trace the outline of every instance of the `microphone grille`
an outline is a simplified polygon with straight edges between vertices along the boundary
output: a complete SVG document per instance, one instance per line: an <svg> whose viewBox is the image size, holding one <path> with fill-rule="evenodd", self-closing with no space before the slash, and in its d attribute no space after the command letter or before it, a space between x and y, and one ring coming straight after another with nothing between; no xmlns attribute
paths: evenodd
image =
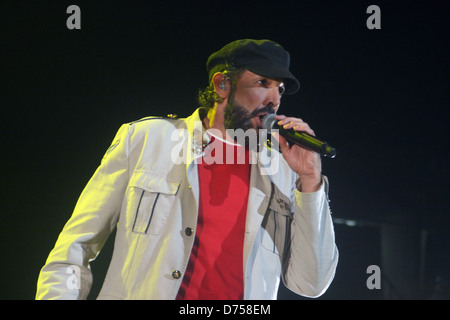
<svg viewBox="0 0 450 320"><path fill-rule="evenodd" d="M274 124L276 121L275 116L277 115L275 114L268 114L263 118L262 123L262 125L263 129L270 130L272 129Z"/></svg>

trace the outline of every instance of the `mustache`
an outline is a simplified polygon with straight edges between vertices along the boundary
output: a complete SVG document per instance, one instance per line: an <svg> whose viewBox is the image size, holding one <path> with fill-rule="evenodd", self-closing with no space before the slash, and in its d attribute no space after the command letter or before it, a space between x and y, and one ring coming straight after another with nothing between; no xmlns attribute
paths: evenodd
<svg viewBox="0 0 450 320"><path fill-rule="evenodd" d="M275 112L273 107L273 103L269 103L269 104L261 108L253 110L249 115L249 116L247 117L252 118L258 115L259 114L263 113L274 114Z"/></svg>
<svg viewBox="0 0 450 320"><path fill-rule="evenodd" d="M245 130L252 128L251 119L261 114L267 113L268 114L274 114L275 112L273 103L269 103L261 108L256 109L251 112L247 110L242 106L238 104L234 103L233 99L229 101L225 109L225 128L230 129L237 129L239 128Z"/></svg>

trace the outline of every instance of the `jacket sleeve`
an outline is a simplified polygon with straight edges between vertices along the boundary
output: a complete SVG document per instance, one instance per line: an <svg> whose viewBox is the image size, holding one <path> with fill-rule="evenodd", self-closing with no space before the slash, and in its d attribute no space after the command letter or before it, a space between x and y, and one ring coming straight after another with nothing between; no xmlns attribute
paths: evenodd
<svg viewBox="0 0 450 320"><path fill-rule="evenodd" d="M294 188L294 213L292 225L291 241L289 262L283 278L286 286L291 290L303 296L310 297L318 297L326 291L334 278L338 260L338 251L335 243L334 230L328 200L328 181L326 177L323 177L323 181L319 191L312 193L303 193Z"/></svg>
<svg viewBox="0 0 450 320"><path fill-rule="evenodd" d="M79 198L72 215L64 227L57 240L55 245L39 275L37 287L36 299L87 299L92 283L92 274L90 268L90 261L94 260L117 223L124 192L128 182L128 147L129 125L125 124L119 130L110 147L103 158L101 163L88 183Z"/></svg>

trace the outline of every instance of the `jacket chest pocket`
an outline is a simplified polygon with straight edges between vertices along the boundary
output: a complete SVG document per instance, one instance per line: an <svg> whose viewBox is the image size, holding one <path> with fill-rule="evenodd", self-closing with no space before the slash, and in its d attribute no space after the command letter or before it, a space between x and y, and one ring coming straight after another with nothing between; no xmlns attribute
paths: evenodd
<svg viewBox="0 0 450 320"><path fill-rule="evenodd" d="M265 231L262 235L261 239L263 248L272 252L278 255L283 256L285 252L289 248L291 229L291 225L293 217L293 213L291 212L289 199L280 192L275 192L275 194L270 201L269 205L262 223L262 226Z"/></svg>
<svg viewBox="0 0 450 320"><path fill-rule="evenodd" d="M152 175L145 172L139 171L134 173L130 181L128 193L128 199L126 217L126 225L129 230L139 233L156 235L162 233L168 221L170 213L176 201L176 195L178 191L180 183L163 177Z"/></svg>

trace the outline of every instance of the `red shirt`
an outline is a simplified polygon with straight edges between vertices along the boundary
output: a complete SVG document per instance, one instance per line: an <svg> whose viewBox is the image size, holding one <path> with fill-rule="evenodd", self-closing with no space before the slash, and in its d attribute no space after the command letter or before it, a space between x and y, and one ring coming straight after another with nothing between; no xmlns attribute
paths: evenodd
<svg viewBox="0 0 450 320"><path fill-rule="evenodd" d="M248 150L241 146L233 146L218 139L213 139L211 143L205 150L205 155L198 164L199 188L200 194L198 220L193 249L177 299L216 300L230 300L243 299L244 286L243 281L243 247L250 176L250 167L248 159ZM230 151L234 151L234 158L226 159L226 152L230 156ZM238 164L236 160L240 160L245 155L245 164ZM225 160L234 160L230 163Z"/></svg>

